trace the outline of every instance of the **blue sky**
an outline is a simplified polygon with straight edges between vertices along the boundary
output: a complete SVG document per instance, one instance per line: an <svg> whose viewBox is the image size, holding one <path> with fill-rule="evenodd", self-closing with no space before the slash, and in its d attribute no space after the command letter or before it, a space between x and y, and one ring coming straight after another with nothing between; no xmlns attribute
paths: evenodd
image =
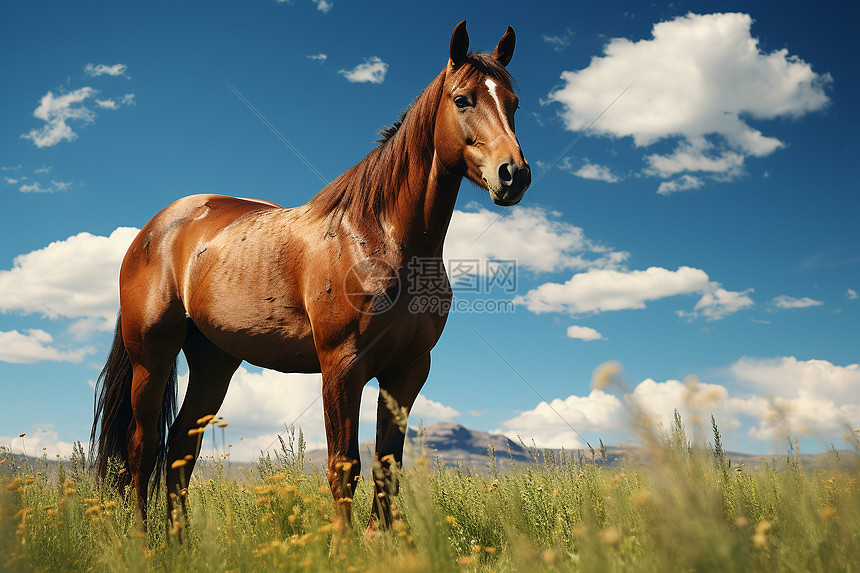
<svg viewBox="0 0 860 573"><path fill-rule="evenodd" d="M533 184L518 208L494 207L486 192L464 182L446 245L447 258L463 261L516 260L516 289L457 290L466 308L451 315L411 422L448 420L553 447L631 442L626 402L633 400L657 422L667 420L676 406L691 420L715 414L727 448L752 452L785 451L785 435L800 436L807 451L841 444L845 424L860 428L860 236L857 225L858 48L852 38L859 8L850 4L681 2L669 5L545 3L524 11L516 3L414 3L269 0L186 4L8 2L0 10L1 69L5 87L0 92L0 379L4 411L0 424L0 443L32 452L67 453L73 440L86 440L92 418L92 385L106 355L117 305L116 278L119 262L136 230L165 205L184 195L205 192L265 198L291 207L308 201L323 183L234 93L232 86L328 181L357 162L374 146L377 130L393 121L445 65L450 34L460 20L467 19L472 50L491 51L509 23L518 34L511 70L518 88L517 136L533 170ZM312 445L323 444L318 376L281 375L243 364L222 408L237 459L269 447L286 422L303 426ZM616 386L592 389L594 372L613 359L624 367ZM469 312L477 301L490 301L513 312ZM363 410L362 439L372 439L371 407ZM372 384L363 400L376 403ZM465 278L482 286L485 274Z"/></svg>

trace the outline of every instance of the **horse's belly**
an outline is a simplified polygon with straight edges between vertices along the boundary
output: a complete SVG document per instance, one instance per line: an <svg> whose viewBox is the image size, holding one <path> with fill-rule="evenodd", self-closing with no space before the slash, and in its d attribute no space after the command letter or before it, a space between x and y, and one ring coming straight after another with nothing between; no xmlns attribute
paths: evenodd
<svg viewBox="0 0 860 573"><path fill-rule="evenodd" d="M263 324L247 324L230 326L209 324L196 324L201 332L220 348L234 356L257 366L288 373L311 373L320 372L320 366L309 324L305 329L301 323L288 326L280 325L269 325Z"/></svg>
<svg viewBox="0 0 860 573"><path fill-rule="evenodd" d="M252 351L244 360L257 366L287 373L320 373L320 363L313 344L313 339L307 341L287 341L282 346L280 352L262 352Z"/></svg>

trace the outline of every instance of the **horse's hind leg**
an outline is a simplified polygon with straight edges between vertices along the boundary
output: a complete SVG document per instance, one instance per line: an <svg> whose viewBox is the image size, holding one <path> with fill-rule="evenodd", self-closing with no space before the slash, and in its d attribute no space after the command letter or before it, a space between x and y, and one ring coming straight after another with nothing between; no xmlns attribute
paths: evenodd
<svg viewBox="0 0 860 573"><path fill-rule="evenodd" d="M170 430L167 448L167 470L166 479L168 495L168 518L172 520L176 518L174 511L175 496L180 497L182 510L186 512L186 500L183 494L199 453L199 441L197 435L189 436L187 431L198 427L197 420L209 414L215 414L220 408L232 376L240 364L240 360L226 353L205 337L190 320L183 348L189 367L189 379L187 391L180 410ZM173 461L187 459L187 463L176 468L172 467Z"/></svg>
<svg viewBox="0 0 860 573"><path fill-rule="evenodd" d="M140 320L133 312L123 309L122 318L123 337L132 363L133 376L131 390L132 423L128 432L129 469L142 517L145 522L149 482L156 463L161 445L158 424L166 391L174 392L173 388L168 389L167 384L185 335L185 322L184 311L169 308L157 322Z"/></svg>

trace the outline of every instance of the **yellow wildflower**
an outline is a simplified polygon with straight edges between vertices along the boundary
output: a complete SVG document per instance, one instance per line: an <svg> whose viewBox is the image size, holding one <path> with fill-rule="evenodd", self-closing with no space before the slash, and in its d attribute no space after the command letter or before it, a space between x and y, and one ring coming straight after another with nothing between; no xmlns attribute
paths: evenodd
<svg viewBox="0 0 860 573"><path fill-rule="evenodd" d="M613 384L618 384L618 378L622 372L622 368L620 362L614 361L608 361L600 365L594 370L591 385L592 389L604 389Z"/></svg>
<svg viewBox="0 0 860 573"><path fill-rule="evenodd" d="M620 542L622 538L622 534L620 529L616 527L609 527L600 532L599 537L601 542L606 545L617 546Z"/></svg>
<svg viewBox="0 0 860 573"><path fill-rule="evenodd" d="M761 521L755 526L755 530L752 537L753 545L758 549L767 549L768 547L769 532L772 527L772 522L766 519Z"/></svg>

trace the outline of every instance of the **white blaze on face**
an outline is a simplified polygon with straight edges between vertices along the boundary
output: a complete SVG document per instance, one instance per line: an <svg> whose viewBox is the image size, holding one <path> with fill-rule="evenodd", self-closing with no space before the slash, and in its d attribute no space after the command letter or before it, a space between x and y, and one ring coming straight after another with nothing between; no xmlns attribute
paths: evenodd
<svg viewBox="0 0 860 573"><path fill-rule="evenodd" d="M500 120L505 130L512 138L516 136L509 126L506 115L503 113L502 106L496 91L497 85L492 79L486 79L485 84L488 88L489 92L496 104L496 105Z"/></svg>

